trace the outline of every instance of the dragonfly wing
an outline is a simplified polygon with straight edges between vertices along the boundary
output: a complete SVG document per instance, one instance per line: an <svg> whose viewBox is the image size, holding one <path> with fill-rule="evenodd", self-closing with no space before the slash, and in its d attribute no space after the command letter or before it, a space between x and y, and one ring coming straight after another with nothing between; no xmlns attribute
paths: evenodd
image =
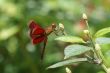
<svg viewBox="0 0 110 73"><path fill-rule="evenodd" d="M37 37L35 36L37 35L41 35L45 33L45 31L39 24L35 23L36 22L32 20L32 22L31 20L29 24L30 32L30 36L32 39Z"/></svg>
<svg viewBox="0 0 110 73"><path fill-rule="evenodd" d="M45 34L45 30L42 28L35 28L33 29L31 34L34 35L40 35Z"/></svg>
<svg viewBox="0 0 110 73"><path fill-rule="evenodd" d="M43 35L38 36L40 37L36 37L32 38L32 40L33 44L37 44L43 42L45 40L45 36Z"/></svg>
<svg viewBox="0 0 110 73"><path fill-rule="evenodd" d="M29 28L32 29L38 27L36 28L40 28L42 27L38 25L40 24L38 24L33 20L32 19L29 23Z"/></svg>

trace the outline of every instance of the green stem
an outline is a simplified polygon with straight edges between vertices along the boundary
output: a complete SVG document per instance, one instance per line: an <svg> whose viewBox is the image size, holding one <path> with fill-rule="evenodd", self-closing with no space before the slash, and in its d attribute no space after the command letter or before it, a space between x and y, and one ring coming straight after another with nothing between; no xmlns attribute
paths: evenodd
<svg viewBox="0 0 110 73"><path fill-rule="evenodd" d="M104 69L106 73L109 73L107 71L107 67L106 67L104 62L105 59L100 49L98 50L96 50L95 46L95 42L93 41L91 33L89 33L88 36L89 37L93 47L93 51L94 53L100 61L103 61L101 64L102 68ZM85 20L88 30L90 29L88 23L88 22L89 21Z"/></svg>
<svg viewBox="0 0 110 73"><path fill-rule="evenodd" d="M106 73L108 73L107 68L103 63L102 65L101 65L103 69L104 69Z"/></svg>

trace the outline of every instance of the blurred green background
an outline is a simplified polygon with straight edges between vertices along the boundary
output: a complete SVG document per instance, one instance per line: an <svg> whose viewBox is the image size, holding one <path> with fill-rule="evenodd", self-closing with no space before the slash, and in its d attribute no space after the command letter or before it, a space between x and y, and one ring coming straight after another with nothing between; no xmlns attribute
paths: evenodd
<svg viewBox="0 0 110 73"><path fill-rule="evenodd" d="M46 67L50 66L50 65L62 60L63 60L64 55L63 54L64 47L68 44L61 42L53 40L58 36L55 36L55 34L51 34L48 38L48 43L46 47L46 51L44 61L45 62L41 63L40 58L40 49L42 46L42 44L41 44L34 46L31 42L28 33L29 29L27 24L28 24L29 21L33 19L43 27L45 27L54 23L58 24L59 23L63 23L65 26L65 31L70 35L80 35L81 30L79 29L83 29L79 24L79 20L81 19L82 13L86 13L88 15L89 23L92 33L94 33L98 30L105 27L109 27L110 25L110 0L0 0L0 73L66 73L65 71L65 67L63 67L55 69L46 70ZM73 73L104 73L102 69L97 65L93 65L88 63L81 63L79 64L74 66L70 66L71 69ZM102 51L106 59L108 67L110 67L110 46L109 44L107 45L101 45L102 47ZM110 37L109 33L107 36Z"/></svg>

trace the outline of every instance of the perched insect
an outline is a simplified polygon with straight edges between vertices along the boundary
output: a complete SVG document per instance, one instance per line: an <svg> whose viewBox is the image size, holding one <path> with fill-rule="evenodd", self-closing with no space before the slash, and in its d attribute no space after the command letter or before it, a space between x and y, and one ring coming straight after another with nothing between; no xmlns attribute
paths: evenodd
<svg viewBox="0 0 110 73"><path fill-rule="evenodd" d="M29 23L30 35L30 36L32 40L33 45L34 44L38 44L43 42L44 44L44 45L41 51L41 59L43 59L44 54L47 41L48 37L49 33L50 34L55 30L56 26L57 25L53 24L44 29L45 28L43 28L33 20L32 19Z"/></svg>

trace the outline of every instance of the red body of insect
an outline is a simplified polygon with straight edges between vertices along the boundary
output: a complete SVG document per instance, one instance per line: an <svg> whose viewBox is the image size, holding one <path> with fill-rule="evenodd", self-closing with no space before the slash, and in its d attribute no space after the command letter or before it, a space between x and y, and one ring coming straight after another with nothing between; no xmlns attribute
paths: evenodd
<svg viewBox="0 0 110 73"><path fill-rule="evenodd" d="M40 26L39 24L35 23L36 22L32 20L31 22L30 20L29 26L30 32L30 36L32 40L33 45L34 44L38 44L44 42L44 46L41 52L41 59L43 59L43 55L44 55L45 48L47 41L47 36L51 33L53 32L56 27L56 26L57 25L53 24L45 29Z"/></svg>

